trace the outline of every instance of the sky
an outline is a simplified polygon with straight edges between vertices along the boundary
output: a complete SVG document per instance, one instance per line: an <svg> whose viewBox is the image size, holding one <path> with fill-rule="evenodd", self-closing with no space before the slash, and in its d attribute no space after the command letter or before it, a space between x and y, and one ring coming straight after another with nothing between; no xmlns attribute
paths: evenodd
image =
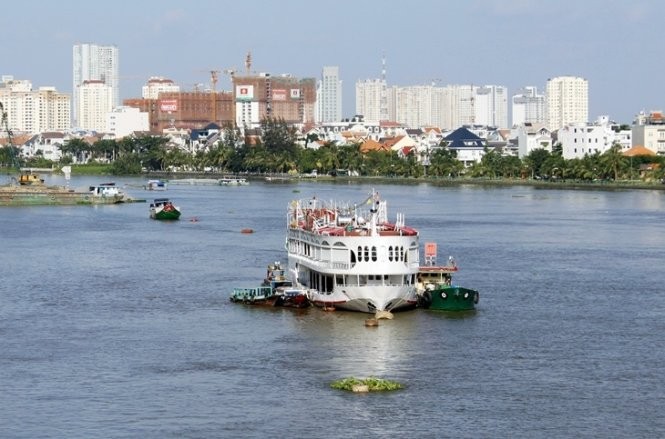
<svg viewBox="0 0 665 439"><path fill-rule="evenodd" d="M386 79L389 86L466 84L506 86L510 97L524 86L535 86L543 92L548 78L567 75L584 77L589 83L589 121L603 114L620 123L631 123L639 111L665 110L665 53L662 49L662 19L665 15L665 0L427 0L391 1L337 0L333 1L293 0L247 2L220 0L145 0L112 2L91 0L25 0L3 4L0 19L0 74L30 80L35 88L54 85L60 92L72 92L72 46L78 42L118 46L121 99L141 96L141 87L151 75L171 78L185 90L192 90L195 84L210 84L210 70L236 69L243 72L246 53L252 54L252 72L287 73L299 78L320 78L323 66L339 66L343 87L343 118L355 114L355 83L360 80L381 78L383 58L386 62ZM230 77L220 74L217 90L231 90Z"/></svg>

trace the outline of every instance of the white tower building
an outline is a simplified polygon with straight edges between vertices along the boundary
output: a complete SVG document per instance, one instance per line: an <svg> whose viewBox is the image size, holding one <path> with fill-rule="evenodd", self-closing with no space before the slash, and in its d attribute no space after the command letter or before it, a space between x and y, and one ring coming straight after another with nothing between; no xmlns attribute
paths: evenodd
<svg viewBox="0 0 665 439"><path fill-rule="evenodd" d="M317 106L316 123L340 122L342 118L342 82L339 78L339 66L323 66L322 75L321 79L318 83L317 92Z"/></svg>
<svg viewBox="0 0 665 439"><path fill-rule="evenodd" d="M83 43L73 45L73 104L72 108L74 108L73 122L75 126L80 125L81 116L79 115L78 111L81 106L79 88L84 82L90 80L101 81L111 89L111 108L118 106L120 102L119 83L119 65L118 48L115 46L105 46L89 43Z"/></svg>
<svg viewBox="0 0 665 439"><path fill-rule="evenodd" d="M494 85L485 85L474 90L474 121L476 125L480 125L492 127L504 128L508 128L508 105L507 100L508 92L506 87Z"/></svg>
<svg viewBox="0 0 665 439"><path fill-rule="evenodd" d="M546 116L549 130L557 130L569 124L586 124L588 121L588 82L585 78L570 76L562 76L548 79L546 87Z"/></svg>
<svg viewBox="0 0 665 439"><path fill-rule="evenodd" d="M381 108L385 86L383 79L368 79L366 80L356 82L356 114L364 116L364 121L374 123L381 121Z"/></svg>
<svg viewBox="0 0 665 439"><path fill-rule="evenodd" d="M537 88L532 86L527 86L520 90L517 94L512 97L512 126L520 126L526 123L537 124L546 123L545 114L545 96L538 93Z"/></svg>
<svg viewBox="0 0 665 439"><path fill-rule="evenodd" d="M77 111L80 117L78 127L87 130L103 132L107 129L107 115L114 108L112 104L113 100L113 89L100 80L86 80L78 88L79 94Z"/></svg>

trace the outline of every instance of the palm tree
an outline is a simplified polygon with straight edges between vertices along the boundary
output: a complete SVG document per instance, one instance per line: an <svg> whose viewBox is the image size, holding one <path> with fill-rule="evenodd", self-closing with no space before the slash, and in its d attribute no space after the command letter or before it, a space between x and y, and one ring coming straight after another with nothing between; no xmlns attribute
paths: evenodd
<svg viewBox="0 0 665 439"><path fill-rule="evenodd" d="M609 173L610 170L613 174L615 182L618 178L619 169L626 167L626 159L621 152L621 145L615 143L611 148L601 155L599 160L601 164Z"/></svg>

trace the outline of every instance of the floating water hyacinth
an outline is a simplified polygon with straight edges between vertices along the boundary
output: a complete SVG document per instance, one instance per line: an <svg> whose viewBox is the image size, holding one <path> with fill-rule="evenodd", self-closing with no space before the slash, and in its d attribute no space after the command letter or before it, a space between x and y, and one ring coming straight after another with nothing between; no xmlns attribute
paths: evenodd
<svg viewBox="0 0 665 439"><path fill-rule="evenodd" d="M399 382L373 377L369 377L364 379L360 379L353 377L349 377L334 381L330 384L331 388L342 390L357 392L382 391L389 391L398 390L403 388L402 384L398 383Z"/></svg>

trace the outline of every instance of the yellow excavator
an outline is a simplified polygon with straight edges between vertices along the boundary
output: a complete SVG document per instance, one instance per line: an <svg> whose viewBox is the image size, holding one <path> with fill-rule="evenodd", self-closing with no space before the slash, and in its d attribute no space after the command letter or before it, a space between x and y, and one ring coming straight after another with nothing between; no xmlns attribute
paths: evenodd
<svg viewBox="0 0 665 439"><path fill-rule="evenodd" d="M22 172L20 169L20 165L17 156L17 151L13 143L12 133L9 127L7 114L1 101L0 103L0 111L2 128L6 131L8 138L8 146L10 149L10 153L15 167L21 171L19 177L17 182L21 185L44 185L44 180L40 178L40 176L31 172Z"/></svg>

